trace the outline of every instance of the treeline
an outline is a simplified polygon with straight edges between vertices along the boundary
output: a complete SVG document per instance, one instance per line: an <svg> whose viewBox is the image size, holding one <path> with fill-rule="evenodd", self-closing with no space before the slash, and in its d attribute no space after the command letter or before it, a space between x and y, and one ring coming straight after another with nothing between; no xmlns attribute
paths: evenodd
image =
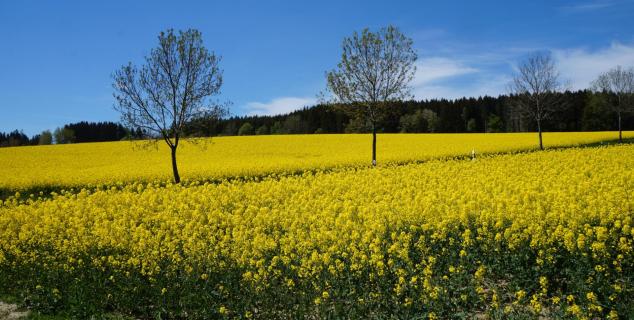
<svg viewBox="0 0 634 320"><path fill-rule="evenodd" d="M485 132L519 132L536 130L536 123L531 119L523 116L512 107L512 96L502 95L497 97L464 98L452 100L445 99L395 102L391 105L385 119L381 124L379 132L390 133L424 133L429 132L448 133ZM253 116L233 117L218 121L214 119L200 119L190 124L187 131L188 135L205 136L216 136L279 134L346 133L363 133L371 131L368 124L358 120L352 120L341 111L326 105L317 105L292 112L286 115L272 116ZM562 107L542 124L544 131L604 131L617 129L617 119L609 107L609 97L586 90L558 93ZM634 116L628 113L623 120L624 131L634 129Z"/></svg>
<svg viewBox="0 0 634 320"><path fill-rule="evenodd" d="M82 122L67 124L62 127L55 129L52 133L49 129L37 134L29 137L21 131L16 130L9 133L4 133L0 132L0 147L35 145L48 145L54 143L59 144L91 142L118 141L129 137L134 138L139 138L143 134L139 132L132 132L124 127L120 124L112 122L90 122L82 121Z"/></svg>
<svg viewBox="0 0 634 320"><path fill-rule="evenodd" d="M117 141L128 137L128 130L120 124L112 122L100 122L96 123L83 121L78 123L68 124L63 127L63 130L70 130L72 133L73 142L77 143L90 142Z"/></svg>
<svg viewBox="0 0 634 320"><path fill-rule="evenodd" d="M30 138L25 134L22 131L16 130L8 133L0 132L0 147L22 146L27 145L39 145L39 135L36 135Z"/></svg>
<svg viewBox="0 0 634 320"><path fill-rule="evenodd" d="M393 102L378 132L391 133L424 133L513 132L536 131L536 124L529 118L523 117L512 108L512 96L502 95L496 97L463 98L454 100L442 99ZM321 104L295 111L285 115L231 117L224 119L198 119L188 124L185 133L189 136L223 136L246 135L334 133L366 133L370 131L368 124L349 118L344 112L327 105ZM543 131L605 131L617 129L617 119L609 107L609 101L612 97L586 90L558 93L563 107L543 123ZM14 146L113 141L117 141L128 138L137 139L147 136L141 131L131 131L120 124L112 122L81 122L68 124L51 132L47 130L31 137L18 130L7 133L0 132L0 147ZM624 114L622 125L624 130L634 130L634 114Z"/></svg>

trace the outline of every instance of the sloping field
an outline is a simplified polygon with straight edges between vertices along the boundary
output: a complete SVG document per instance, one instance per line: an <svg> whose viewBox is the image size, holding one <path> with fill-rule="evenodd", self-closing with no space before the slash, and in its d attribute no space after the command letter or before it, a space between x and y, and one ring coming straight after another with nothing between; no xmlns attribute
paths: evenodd
<svg viewBox="0 0 634 320"><path fill-rule="evenodd" d="M634 237L634 145L618 146L566 149L465 160L447 160L372 169L361 168L253 181L228 181L218 184L157 186L136 184L92 192L70 193L20 204L13 200L0 205L0 288L23 297L39 309L66 312L80 318L107 310L149 318L403 318L445 319L490 316L497 319L522 318L618 319L634 315L634 257L632 253ZM427 136L389 136L382 139L389 148L404 148L406 139L432 139ZM218 139L218 146L225 142L268 140L266 139ZM288 159L300 154L300 150L286 149ZM309 137L290 137L287 141L305 140ZM479 136L459 136L464 141ZM121 146L114 143L93 146Z"/></svg>
<svg viewBox="0 0 634 320"><path fill-rule="evenodd" d="M183 143L178 152L178 159L181 176L186 180L198 180L219 179L227 177L261 175L345 166L367 166L370 162L371 148L371 135L304 135L225 137L214 138L197 145ZM142 148L143 143L119 142L8 148L0 148L0 189L11 192L49 186L58 187L80 187L94 185L124 183L139 181L167 180L171 179L171 167L168 148L160 141L155 148ZM537 133L506 133L502 134L379 134L378 139L378 160L380 165L392 162L402 162L468 155L474 148L478 154L533 149L537 146ZM616 139L617 132L587 132L583 133L545 133L544 140L546 147L578 145ZM624 137L634 137L634 132L626 132Z"/></svg>

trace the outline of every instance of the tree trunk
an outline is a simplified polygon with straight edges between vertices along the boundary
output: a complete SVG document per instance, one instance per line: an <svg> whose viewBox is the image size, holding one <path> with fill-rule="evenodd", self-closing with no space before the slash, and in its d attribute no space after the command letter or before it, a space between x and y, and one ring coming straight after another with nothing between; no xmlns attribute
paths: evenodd
<svg viewBox="0 0 634 320"><path fill-rule="evenodd" d="M174 182L176 183L180 183L180 178L177 165L176 156L176 147L171 147L171 154L172 166L174 178Z"/></svg>
<svg viewBox="0 0 634 320"><path fill-rule="evenodd" d="M373 137L372 150L372 165L375 166L376 166L376 127L373 123L372 130Z"/></svg>
<svg viewBox="0 0 634 320"><path fill-rule="evenodd" d="M619 110L618 115L618 122L619 138L619 142L622 143L622 135L621 118L621 113Z"/></svg>
<svg viewBox="0 0 634 320"><path fill-rule="evenodd" d="M537 121L538 130L539 140L539 144L540 150L544 150L542 139L542 132L541 125L541 121L539 118Z"/></svg>

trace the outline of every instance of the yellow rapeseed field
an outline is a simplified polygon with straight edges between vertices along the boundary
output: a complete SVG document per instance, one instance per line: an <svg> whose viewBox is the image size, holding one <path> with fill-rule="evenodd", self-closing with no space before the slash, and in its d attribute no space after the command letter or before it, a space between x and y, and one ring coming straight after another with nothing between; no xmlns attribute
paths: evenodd
<svg viewBox="0 0 634 320"><path fill-rule="evenodd" d="M355 135L305 135L226 137L214 138L198 145L184 144L179 148L178 159L181 175L186 180L203 180L239 176L250 176L346 166L369 165L371 135ZM163 142L159 142L156 148L141 148L143 143L119 142L9 148L0 148L0 190L24 190L36 187L77 187L140 181L169 180L171 176L170 154ZM475 149L477 153L504 152L537 148L537 137L535 133L506 133L502 134L379 134L378 139L378 164L467 155ZM615 132L586 132L582 133L545 133L544 139L546 147L577 145L615 139ZM634 132L624 132L625 137L634 137Z"/></svg>
<svg viewBox="0 0 634 320"><path fill-rule="evenodd" d="M81 318L107 309L143 317L180 318L417 318L440 319L490 316L497 319L522 318L616 319L632 315L634 294L633 219L634 207L634 145L623 145L484 157L474 160L436 160L420 164L349 169L271 179L202 184L156 186L137 184L111 189L56 195L51 199L19 201L12 198L0 206L0 287L25 299L42 310L64 311ZM316 163L333 165L364 160L346 150L367 147L365 136L350 136L347 146L340 136L312 137L259 137L242 139L262 161L268 149L287 150L281 155L271 154L271 163L282 162L282 166L312 166ZM459 153L474 146L485 152L531 146L533 135L434 135L430 136L381 136L383 155L394 160ZM227 163L228 170L270 170L274 164L249 164L244 156ZM101 150L100 155L124 148L124 143L64 147L59 150ZM552 135L546 136L546 141L570 142L597 139L602 135ZM185 166L188 173L213 173L223 167L214 162L206 172L201 158ZM211 150L227 144L244 151L233 139L217 139ZM422 150L402 151L403 146L417 146ZM322 139L340 142L313 146ZM228 159L224 153L204 159ZM120 163L105 170L124 170ZM158 174L153 168L138 175ZM185 151L185 160L197 151ZM125 152L108 158L125 157ZM389 150L402 150L391 156Z"/></svg>

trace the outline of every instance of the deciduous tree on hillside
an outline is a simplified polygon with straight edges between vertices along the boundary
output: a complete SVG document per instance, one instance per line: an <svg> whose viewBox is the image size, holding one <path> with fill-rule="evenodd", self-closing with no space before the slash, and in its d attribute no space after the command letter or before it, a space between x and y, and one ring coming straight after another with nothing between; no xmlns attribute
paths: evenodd
<svg viewBox="0 0 634 320"><path fill-rule="evenodd" d="M547 119L556 111L560 109L563 105L558 92L564 90L564 86L561 80L554 61L551 55L547 53L538 52L532 54L518 66L518 70L510 84L510 92L515 95L511 102L512 109L521 116L529 118L536 121L539 139L539 146L543 151L542 126L543 121Z"/></svg>
<svg viewBox="0 0 634 320"><path fill-rule="evenodd" d="M219 94L222 83L222 71L218 66L220 58L204 47L201 32L192 29L175 33L171 29L160 33L158 46L152 50L141 67L137 67L130 63L114 73L113 77L116 102L115 109L120 112L124 123L133 130L140 129L155 138L164 140L171 150L171 161L175 183L180 183L176 157L177 148L184 134L185 126L194 119L223 114L224 108L209 98Z"/></svg>
<svg viewBox="0 0 634 320"><path fill-rule="evenodd" d="M377 127L389 111L390 103L411 98L410 89L408 85L414 76L416 68L415 63L417 55L412 47L413 41L402 33L395 27L389 26L373 33L367 28L360 33L354 32L352 36L343 39L341 60L335 69L326 73L328 90L332 95L332 104L343 109L353 119L365 121L372 131L372 164L376 166L376 141Z"/></svg>
<svg viewBox="0 0 634 320"><path fill-rule="evenodd" d="M592 89L598 93L607 94L613 94L616 98L614 102L608 104L611 110L615 112L617 116L619 135L619 141L622 142L622 114L626 112L630 112L634 111L634 68L625 69L620 66L614 68L598 76L598 78L592 82Z"/></svg>

